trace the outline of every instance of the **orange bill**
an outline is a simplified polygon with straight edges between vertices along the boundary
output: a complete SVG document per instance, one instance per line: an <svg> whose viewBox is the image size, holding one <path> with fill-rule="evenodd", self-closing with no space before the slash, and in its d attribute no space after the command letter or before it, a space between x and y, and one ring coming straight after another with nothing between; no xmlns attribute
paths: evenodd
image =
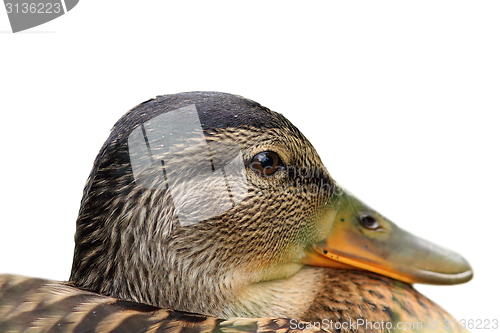
<svg viewBox="0 0 500 333"><path fill-rule="evenodd" d="M447 285L464 283L472 279L473 273L471 266L461 255L413 235L399 227L363 203L345 190L341 195L332 230L325 241L313 246L304 260L306 264L326 267L341 268L363 269L409 283L421 283L441 285Z"/></svg>

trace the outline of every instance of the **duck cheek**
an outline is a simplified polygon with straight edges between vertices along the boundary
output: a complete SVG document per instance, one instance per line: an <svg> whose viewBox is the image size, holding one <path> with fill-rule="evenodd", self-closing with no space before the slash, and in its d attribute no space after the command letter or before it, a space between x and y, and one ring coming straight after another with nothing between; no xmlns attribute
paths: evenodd
<svg viewBox="0 0 500 333"><path fill-rule="evenodd" d="M312 243L317 243L324 240L331 234L334 227L334 223L337 213L337 203L335 199L331 199L318 209L318 214L312 222L313 226L312 230L311 239Z"/></svg>

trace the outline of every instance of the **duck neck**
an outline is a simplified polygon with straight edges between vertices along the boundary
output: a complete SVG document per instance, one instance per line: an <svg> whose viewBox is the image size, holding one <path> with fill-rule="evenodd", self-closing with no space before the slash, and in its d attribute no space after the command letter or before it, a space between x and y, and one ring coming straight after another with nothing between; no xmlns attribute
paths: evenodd
<svg viewBox="0 0 500 333"><path fill-rule="evenodd" d="M324 268L309 266L305 266L290 278L261 282L249 285L237 296L237 300L224 310L223 317L275 317L299 319L311 306L321 289L321 284L324 278Z"/></svg>

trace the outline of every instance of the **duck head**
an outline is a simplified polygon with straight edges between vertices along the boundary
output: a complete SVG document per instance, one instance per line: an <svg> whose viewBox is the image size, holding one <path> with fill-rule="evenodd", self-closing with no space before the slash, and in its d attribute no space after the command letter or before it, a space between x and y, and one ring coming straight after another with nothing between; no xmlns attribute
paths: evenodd
<svg viewBox="0 0 500 333"><path fill-rule="evenodd" d="M471 266L459 255L417 238L405 232L346 192L331 178L313 147L297 128L284 117L250 100L234 95L211 92L195 92L161 96L138 105L119 120L98 155L86 185L77 222L74 258L70 281L80 288L120 298L158 306L222 317L235 316L291 315L286 312L261 311L270 298L286 300L282 295L293 292L300 301L313 291L307 285L317 273L311 266L368 270L407 282L446 284L465 282L472 277Z"/></svg>

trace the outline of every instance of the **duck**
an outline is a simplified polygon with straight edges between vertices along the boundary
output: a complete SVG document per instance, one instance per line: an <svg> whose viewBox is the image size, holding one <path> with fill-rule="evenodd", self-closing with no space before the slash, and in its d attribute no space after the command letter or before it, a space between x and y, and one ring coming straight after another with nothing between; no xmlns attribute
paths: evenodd
<svg viewBox="0 0 500 333"><path fill-rule="evenodd" d="M62 330L72 332L138 331L167 332L185 329L196 331L362 332L468 332L450 314L414 289L414 283L449 285L468 282L474 276L471 266L462 256L407 232L348 192L331 177L311 143L288 119L256 102L238 95L216 92L189 92L160 96L137 105L118 120L97 156L84 189L76 225L74 257L69 281L63 282L9 275L0 275L0 327L10 327L13 332L29 327L35 332Z"/></svg>

